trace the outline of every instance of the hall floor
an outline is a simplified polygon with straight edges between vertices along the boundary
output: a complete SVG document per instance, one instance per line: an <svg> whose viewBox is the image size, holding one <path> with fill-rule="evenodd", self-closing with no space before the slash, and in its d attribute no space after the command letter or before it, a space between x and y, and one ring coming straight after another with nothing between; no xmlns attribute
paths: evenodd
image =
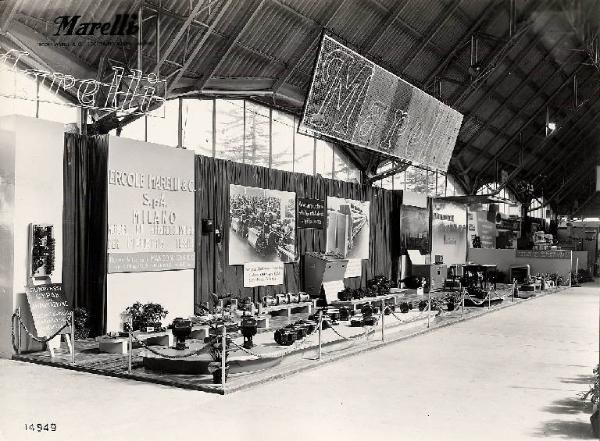
<svg viewBox="0 0 600 441"><path fill-rule="evenodd" d="M176 440L190 437L214 440L242 439L281 440L361 439L458 440L593 439L589 422L592 407L578 399L578 393L586 390L592 379L592 369L599 359L599 332L600 284L596 283L546 296L409 339L246 390L223 396L125 380L0 359L0 440ZM27 424L57 424L56 432L33 433L24 429Z"/></svg>

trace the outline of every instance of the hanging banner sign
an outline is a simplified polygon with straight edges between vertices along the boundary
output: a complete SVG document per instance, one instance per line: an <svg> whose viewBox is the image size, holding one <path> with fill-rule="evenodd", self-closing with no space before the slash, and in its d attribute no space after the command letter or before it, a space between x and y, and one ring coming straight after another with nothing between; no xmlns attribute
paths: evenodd
<svg viewBox="0 0 600 441"><path fill-rule="evenodd" d="M462 121L463 115L431 96L377 65L328 36L324 36L315 68L312 82L306 102L300 128L358 146L386 153L411 162L446 171L455 145Z"/></svg>
<svg viewBox="0 0 600 441"><path fill-rule="evenodd" d="M26 288L26 295L34 323L37 337L47 337L51 336L64 326L66 323L70 323L70 319L71 309L62 288L62 284L47 284L43 285L31 286ZM61 331L62 335L70 333L70 325Z"/></svg>
<svg viewBox="0 0 600 441"><path fill-rule="evenodd" d="M109 112L114 111L118 114L134 114L143 115L161 106L166 100L167 89L165 80L160 80L155 73L144 75L140 70L132 69L128 72L122 67L112 66L113 74L110 82L106 83L93 79L79 79L67 74L36 69L19 69L17 65L20 60L29 57L29 52L14 50L10 50L0 54L0 74L8 73L22 75L45 86L51 94L58 95L62 93L67 93L77 98L77 102L74 106L90 109ZM36 101L37 95L34 89L19 87L16 81L6 80L1 95L8 97ZM63 100L57 98L56 104L70 105Z"/></svg>
<svg viewBox="0 0 600 441"><path fill-rule="evenodd" d="M307 198L297 198L297 217L296 221L298 229L306 229L310 228L315 229L323 229L326 221L326 209L324 200Z"/></svg>
<svg viewBox="0 0 600 441"><path fill-rule="evenodd" d="M252 262L244 264L244 287L255 287L262 286L281 285L284 281L284 264L281 262Z"/></svg>

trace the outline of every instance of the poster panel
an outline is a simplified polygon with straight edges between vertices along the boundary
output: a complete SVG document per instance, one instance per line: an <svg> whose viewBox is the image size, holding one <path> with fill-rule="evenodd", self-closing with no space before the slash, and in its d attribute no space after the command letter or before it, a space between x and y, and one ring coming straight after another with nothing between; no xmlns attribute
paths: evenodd
<svg viewBox="0 0 600 441"><path fill-rule="evenodd" d="M326 251L338 254L343 258L350 259L369 259L370 225L370 202L364 202L355 200L332 197L327 197L327 203L328 213L326 247Z"/></svg>
<svg viewBox="0 0 600 441"><path fill-rule="evenodd" d="M467 220L466 208L464 205L455 203L442 201L433 199L432 204L432 255L442 255L444 263L448 265L457 264L464 264L466 260Z"/></svg>
<svg viewBox="0 0 600 441"><path fill-rule="evenodd" d="M429 254L429 219L430 217L428 208L419 208L414 206L402 205L400 215L400 229L401 251L403 255L408 250L418 250L425 254Z"/></svg>
<svg viewBox="0 0 600 441"><path fill-rule="evenodd" d="M463 118L462 114L374 63L325 34L322 42L299 129L315 132L354 145L386 153L405 160L446 171L453 151Z"/></svg>
<svg viewBox="0 0 600 441"><path fill-rule="evenodd" d="M487 248L496 249L496 236L497 234L496 223L488 220L487 211L478 211L474 213L475 217L475 229L476 233L479 237L481 242L481 248Z"/></svg>
<svg viewBox="0 0 600 441"><path fill-rule="evenodd" d="M194 216L195 196L194 152L147 143L124 142L111 139L108 156L108 273L162 271L195 268Z"/></svg>
<svg viewBox="0 0 600 441"><path fill-rule="evenodd" d="M229 207L229 265L240 265L252 262L293 262L297 260L296 243L296 193L230 184Z"/></svg>

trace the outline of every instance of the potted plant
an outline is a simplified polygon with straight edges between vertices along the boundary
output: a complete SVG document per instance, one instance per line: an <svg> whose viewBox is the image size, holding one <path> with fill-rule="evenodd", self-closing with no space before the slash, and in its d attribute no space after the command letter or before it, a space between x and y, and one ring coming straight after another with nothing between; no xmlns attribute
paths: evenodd
<svg viewBox="0 0 600 441"><path fill-rule="evenodd" d="M454 310L460 305L461 301L461 297L459 293L458 292L454 292L452 293L448 293L445 298L445 299L447 306L448 311L452 311Z"/></svg>
<svg viewBox="0 0 600 441"><path fill-rule="evenodd" d="M593 432L597 439L600 435L600 416L598 406L600 399L600 364L593 369L594 377L594 383L590 385L590 389L586 392L581 394L581 400L590 400L593 406L593 413L590 418L591 423Z"/></svg>
<svg viewBox="0 0 600 441"><path fill-rule="evenodd" d="M126 314L131 316L133 331L140 330L146 332L152 332L164 330L162 326L162 320L167 316L168 312L162 305L150 302L142 305L140 302L136 302L131 306L126 308Z"/></svg>
<svg viewBox="0 0 600 441"><path fill-rule="evenodd" d="M87 310L83 307L78 307L73 310L74 316L74 338L77 340L85 339L89 337L90 332L89 323L89 315Z"/></svg>

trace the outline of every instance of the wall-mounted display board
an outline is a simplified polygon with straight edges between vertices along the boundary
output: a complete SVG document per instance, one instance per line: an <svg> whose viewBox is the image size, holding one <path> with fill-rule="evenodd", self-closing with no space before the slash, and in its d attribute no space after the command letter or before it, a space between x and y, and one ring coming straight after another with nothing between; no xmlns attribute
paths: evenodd
<svg viewBox="0 0 600 441"><path fill-rule="evenodd" d="M387 153L402 159L446 171L453 151L463 118L461 114L438 100L377 65L328 36L324 36L322 41L300 127L351 144Z"/></svg>
<svg viewBox="0 0 600 441"><path fill-rule="evenodd" d="M231 184L229 188L229 213L230 217L229 230L229 265L240 265L252 262L293 262L297 260L296 245L296 194L292 192L279 191Z"/></svg>
<svg viewBox="0 0 600 441"><path fill-rule="evenodd" d="M450 202L444 202L434 199L432 203L432 255L442 255L444 264L449 265L465 263L466 259L467 219L466 209L464 205Z"/></svg>
<svg viewBox="0 0 600 441"><path fill-rule="evenodd" d="M559 259L571 259L572 251L570 250L516 250L516 257L521 258L530 258Z"/></svg>
<svg viewBox="0 0 600 441"><path fill-rule="evenodd" d="M490 221L488 218L488 211L469 211L469 231L471 235L475 235L479 236L481 248L496 248L496 238L497 234L495 221Z"/></svg>
<svg viewBox="0 0 600 441"><path fill-rule="evenodd" d="M317 229L324 229L326 221L326 209L325 200L306 198L297 198L297 229L304 229L308 228Z"/></svg>
<svg viewBox="0 0 600 441"><path fill-rule="evenodd" d="M428 208L421 208L413 206L402 205L400 213L400 231L401 251L403 254L408 250L418 250L425 254L429 254L429 222L430 214Z"/></svg>
<svg viewBox="0 0 600 441"><path fill-rule="evenodd" d="M332 197L327 197L328 218L327 225L326 252L336 253L345 259L369 259L370 212L370 202L363 202L355 200Z"/></svg>
<svg viewBox="0 0 600 441"><path fill-rule="evenodd" d="M108 273L163 271L195 268L194 214L195 198L194 152L146 143L113 143L109 146L108 161Z"/></svg>
<svg viewBox="0 0 600 441"><path fill-rule="evenodd" d="M26 295L32 316L37 337L47 337L51 336L64 326L70 319L71 310L62 288L62 284L45 284L43 285L30 286L26 288ZM70 327L67 327L61 332L65 334L70 333Z"/></svg>

